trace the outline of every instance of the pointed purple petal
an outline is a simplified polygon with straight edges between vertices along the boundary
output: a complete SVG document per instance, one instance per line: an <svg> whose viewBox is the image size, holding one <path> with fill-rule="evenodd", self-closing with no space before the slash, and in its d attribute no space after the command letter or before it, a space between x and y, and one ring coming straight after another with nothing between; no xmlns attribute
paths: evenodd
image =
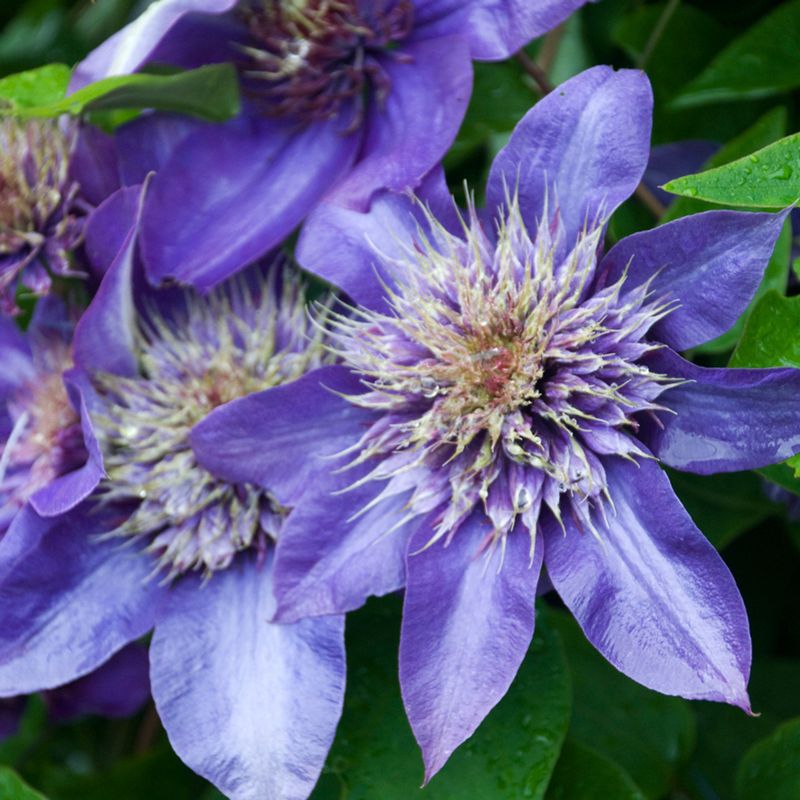
<svg viewBox="0 0 800 800"><path fill-rule="evenodd" d="M216 574L205 584L197 577L184 578L174 588L158 621L151 647L151 683L158 711L176 753L194 770L211 781L231 800L262 800L266 798L306 800L322 769L341 712L345 680L344 621L342 617L307 620L292 626L268 623L274 607L269 562L260 569L253 558L243 558L228 569Z"/></svg>
<svg viewBox="0 0 800 800"><path fill-rule="evenodd" d="M292 505L308 486L313 474L328 471L331 456L356 443L366 429L371 413L357 408L333 392L357 393L363 390L357 378L343 366L328 366L313 371L293 382L244 397L218 407L192 429L190 439L198 463L220 478L235 483L253 483L268 489L283 503Z"/></svg>
<svg viewBox="0 0 800 800"><path fill-rule="evenodd" d="M478 60L503 60L533 39L554 28L588 0L416 0L414 36L424 38L455 33L465 36L470 41L472 57Z"/></svg>
<svg viewBox="0 0 800 800"><path fill-rule="evenodd" d="M531 227L542 217L547 197L551 214L558 206L565 227L566 241L571 244L587 220L591 223L601 213L607 217L635 190L647 166L652 114L652 93L648 79L643 72L628 70L613 71L610 67L598 66L585 71L562 84L536 104L517 126L507 145L494 160L487 187L487 207L494 208L505 204L506 196L519 187L520 206L527 225Z"/></svg>
<svg viewBox="0 0 800 800"><path fill-rule="evenodd" d="M498 546L489 560L477 552L483 539L491 530L491 523L477 511L457 532L449 545L438 542L422 552L414 552L428 543L432 530L420 528L411 541L407 565L407 582L400 646L400 676L402 692L409 721L423 753L426 782L442 767L454 750L474 732L486 715L506 693L526 653L533 634L536 590L541 564L541 546L537 545L532 563L529 536L518 529L507 536L504 558Z"/></svg>
<svg viewBox="0 0 800 800"><path fill-rule="evenodd" d="M0 361L0 398L5 398L25 382L33 377L35 373L30 347L25 337L14 320L8 317L0 316L0 349L4 356Z"/></svg>
<svg viewBox="0 0 800 800"><path fill-rule="evenodd" d="M143 635L151 628L162 591L148 576L154 565L149 557L115 541L98 541L95 536L107 529L108 519L83 505L72 513L49 519L38 517L28 506L18 513L0 545L0 605L3 609L3 624L0 630L0 695L21 694L62 685L97 668L124 645Z"/></svg>
<svg viewBox="0 0 800 800"><path fill-rule="evenodd" d="M401 53L394 52L380 61L391 88L385 101L372 103L369 107L363 143L358 162L351 173L331 194L337 204L365 210L373 192L379 189L399 191L416 188L425 176L443 157L455 138L466 110L472 88L472 66L466 41L460 37L450 37L403 46ZM420 125L410 125L411 120L425 121Z"/></svg>
<svg viewBox="0 0 800 800"><path fill-rule="evenodd" d="M751 657L748 623L742 600L731 574L711 544L704 538L678 500L660 466L648 459L636 465L612 457L605 462L610 494L617 510L608 509L608 525L598 523L599 539L577 527L566 517L566 534L554 523L545 530L545 563L552 583L594 646L620 671L647 687L671 695L728 702L750 710L746 687Z"/></svg>
<svg viewBox="0 0 800 800"><path fill-rule="evenodd" d="M349 170L359 144L359 134L343 134L336 121L314 123L301 128L286 123L264 119L240 118L224 125L204 127L185 139L172 157L154 177L143 211L141 242L142 257L149 280L155 284L170 278L206 290L256 260L281 242L295 228L335 182Z"/></svg>
<svg viewBox="0 0 800 800"><path fill-rule="evenodd" d="M120 187L120 177L116 145L114 138L96 128L87 124L80 127L73 155L70 161L70 176L80 184L80 197L96 207Z"/></svg>
<svg viewBox="0 0 800 800"><path fill-rule="evenodd" d="M305 617L341 613L359 608L371 596L381 596L402 588L405 582L405 558L409 537L420 524L419 518L400 524L406 513L407 492L388 498L357 517L352 517L377 496L383 485L372 481L361 487L347 490L349 486L368 472L368 468L347 469L333 475L333 469L341 467L341 461L330 462L330 472L311 483L311 489L298 503L283 525L277 547L275 567L275 591L278 601L276 620L292 622Z"/></svg>
<svg viewBox="0 0 800 800"><path fill-rule="evenodd" d="M162 0L149 6L138 18L104 42L76 67L70 85L70 91L75 91L90 83L109 76L126 74L134 72L144 65L164 38L186 15L194 13L220 14L230 10L238 0Z"/></svg>
<svg viewBox="0 0 800 800"><path fill-rule="evenodd" d="M650 357L650 368L691 382L666 391L658 401L676 413L659 415L661 426L648 425L641 436L655 455L671 467L703 474L751 469L785 460L800 451L800 428L798 412L800 393L800 369L788 368L761 369L705 368L692 364L668 349L662 349Z"/></svg>
<svg viewBox="0 0 800 800"><path fill-rule="evenodd" d="M74 360L76 365L87 372L102 371L125 376L137 375L138 369L134 340L135 330L135 310L133 296L134 271L136 267L136 248L138 231L141 223L142 202L147 192L146 184L141 189L136 215L118 253L108 269L95 296L76 327L74 338Z"/></svg>
<svg viewBox="0 0 800 800"><path fill-rule="evenodd" d="M87 257L96 276L103 277L119 254L135 222L141 193L141 186L119 188L92 212L87 221L84 233L84 246Z"/></svg>
<svg viewBox="0 0 800 800"><path fill-rule="evenodd" d="M733 325L750 302L760 282L787 214L752 213L732 211L710 211L678 219L656 228L631 235L614 246L600 264L599 275L609 283L616 282L629 267L625 288L629 290L652 278L653 297L678 301L676 309L652 328L655 336L677 350L684 350L719 336Z"/></svg>
<svg viewBox="0 0 800 800"><path fill-rule="evenodd" d="M393 285L394 279L388 271L387 259L404 257L404 247L411 245L417 237L418 228L426 228L421 207L405 194L382 192L374 197L367 212L357 211L327 202L319 205L305 223L298 241L295 255L299 265L343 290L360 305L369 308L384 308L385 285ZM455 203L447 188L442 170L438 167L426 176L416 193L420 201L429 207L436 218L452 231L460 230Z"/></svg>

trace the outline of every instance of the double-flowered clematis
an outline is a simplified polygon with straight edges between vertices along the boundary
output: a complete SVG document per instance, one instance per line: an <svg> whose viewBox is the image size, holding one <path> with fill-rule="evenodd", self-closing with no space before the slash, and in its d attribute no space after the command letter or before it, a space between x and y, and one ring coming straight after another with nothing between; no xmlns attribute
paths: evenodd
<svg viewBox="0 0 800 800"><path fill-rule="evenodd" d="M339 201L362 209L376 188L411 189L444 156L461 123L470 95L473 59L503 59L536 36L554 27L587 0L226 0L158 0L135 21L104 43L76 68L73 88L110 75L129 73L158 62L192 68L210 62L231 61L238 69L244 102L243 114L222 126L205 126L184 139L153 181L142 223L142 254L151 282L171 278L207 289L280 243L327 191L333 189Z"/></svg>
<svg viewBox="0 0 800 800"><path fill-rule="evenodd" d="M322 345L324 337L307 315L300 279L276 265L266 271L255 267L203 297L193 291L148 289L135 259L138 218L75 331L71 380L81 390L88 423L84 439L94 443L104 475L97 489L75 508L57 516L40 516L29 504L17 513L0 544L0 605L4 609L0 637L0 696L9 697L63 685L91 672L127 644L154 630L149 652L152 693L163 724L179 757L235 800L307 797L322 768L342 707L345 665L342 616L332 616L285 625L271 624L275 609L272 576L275 545L288 509L256 483L230 483L199 466L192 452L191 431L207 414L235 398L295 379L331 359Z"/></svg>
<svg viewBox="0 0 800 800"><path fill-rule="evenodd" d="M797 409L800 371L792 369L712 369L696 366L677 354L729 329L748 303L760 281L786 214L715 211L688 217L604 246L605 222L638 185L648 160L652 100L648 80L642 72L596 67L568 81L532 108L494 161L487 187L487 209L459 215L436 173L421 187L418 201L393 193L377 195L366 212L329 204L313 212L296 251L302 265L344 290L353 302L328 314L331 348L342 363L216 409L191 433L195 454L205 467L231 480L269 485L278 499L296 506L284 524L276 555L277 620L338 613L360 606L366 598L405 587L399 673L406 710L431 777L507 691L533 637L535 597L544 571L595 647L622 672L650 688L685 697L729 702L747 710L750 643L745 609L730 572L678 501L661 465L698 473L747 469L782 460L800 449Z"/></svg>
<svg viewBox="0 0 800 800"><path fill-rule="evenodd" d="M81 243L85 221L90 210L118 187L114 149L110 138L69 118L22 120L8 116L0 118L0 313L15 316L19 311L17 301L19 292L37 298L50 292L53 277L80 277L84 275L80 264L74 263L75 251Z"/></svg>

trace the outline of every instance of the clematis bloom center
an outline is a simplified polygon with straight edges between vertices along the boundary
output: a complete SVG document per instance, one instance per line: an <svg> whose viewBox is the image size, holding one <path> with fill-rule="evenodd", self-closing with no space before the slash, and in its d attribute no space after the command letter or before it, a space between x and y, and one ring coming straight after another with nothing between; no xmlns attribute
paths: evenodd
<svg viewBox="0 0 800 800"><path fill-rule="evenodd" d="M405 38L411 30L413 19L412 0L380 0L372 5L355 0L250 0L239 5L238 14L244 20L251 35L252 43L240 48L245 60L241 68L247 92L263 105L263 110L270 116L293 116L307 121L336 117L344 103L355 102L356 120L360 119L362 96L372 86L380 99L389 91L389 82L384 70L372 55L377 51L386 49Z"/></svg>

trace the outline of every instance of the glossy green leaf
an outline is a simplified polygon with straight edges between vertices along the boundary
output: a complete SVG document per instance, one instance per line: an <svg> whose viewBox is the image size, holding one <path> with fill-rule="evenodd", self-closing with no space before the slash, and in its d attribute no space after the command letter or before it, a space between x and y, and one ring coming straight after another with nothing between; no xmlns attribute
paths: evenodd
<svg viewBox="0 0 800 800"><path fill-rule="evenodd" d="M25 118L55 116L116 109L131 109L152 108L195 116L214 121L222 121L235 115L239 109L239 93L235 69L229 64L211 64L194 70L154 74L142 73L110 77L89 85L65 97L41 104L18 104L11 109L16 115Z"/></svg>
<svg viewBox="0 0 800 800"><path fill-rule="evenodd" d="M6 767L0 767L0 797L3 800L46 800L44 796L30 787L12 770Z"/></svg>
<svg viewBox="0 0 800 800"><path fill-rule="evenodd" d="M730 100L762 97L777 94L800 86L800 60L797 55L797 47L800 40L800 0L794 0L781 5L725 48L699 76L688 84L672 104L676 107L688 107Z"/></svg>
<svg viewBox="0 0 800 800"><path fill-rule="evenodd" d="M423 773L421 756L404 715L397 678L397 652L399 628L399 598L387 598L370 604L348 618L348 691L343 718L322 780L312 796L313 800L410 800L452 800L456 798L480 798L484 800L506 800L510 797L542 798L559 754L570 716L570 685L558 634L538 622L534 641L511 689L471 738L457 750L446 765L424 790L420 789Z"/></svg>
<svg viewBox="0 0 800 800"><path fill-rule="evenodd" d="M759 797L768 798L772 800L796 800L800 795L800 717L779 727L773 734L756 744L745 756L739 766L736 777L736 800L748 800Z"/></svg>
<svg viewBox="0 0 800 800"><path fill-rule="evenodd" d="M664 189L674 194L731 206L770 209L785 208L800 199L800 134L793 134L751 154L718 168L676 179L665 184Z"/></svg>
<svg viewBox="0 0 800 800"><path fill-rule="evenodd" d="M652 800L662 797L668 790L680 765L687 759L694 742L694 720L688 703L678 698L668 697L646 689L618 672L589 644L575 621L568 614L548 609L547 619L561 634L573 678L573 714L569 732L570 738L593 749L622 767L646 796Z"/></svg>
<svg viewBox="0 0 800 800"><path fill-rule="evenodd" d="M598 798L612 798L616 800L645 800L645 796L622 767L594 750L568 738L564 746L546 794L546 800L598 800Z"/></svg>
<svg viewBox="0 0 800 800"><path fill-rule="evenodd" d="M775 506L766 499L760 479L753 472L730 473L706 476L669 471L670 480L681 501L698 527L717 549L724 548L740 535L776 512Z"/></svg>
<svg viewBox="0 0 800 800"><path fill-rule="evenodd" d="M66 64L49 64L38 68L14 74L0 79L0 109L25 109L48 105L59 102L64 96L71 76L71 69Z"/></svg>
<svg viewBox="0 0 800 800"><path fill-rule="evenodd" d="M741 338L730 362L731 367L753 367L758 368L783 366L800 368L800 297L786 297L776 291L769 291L757 302L748 319Z"/></svg>

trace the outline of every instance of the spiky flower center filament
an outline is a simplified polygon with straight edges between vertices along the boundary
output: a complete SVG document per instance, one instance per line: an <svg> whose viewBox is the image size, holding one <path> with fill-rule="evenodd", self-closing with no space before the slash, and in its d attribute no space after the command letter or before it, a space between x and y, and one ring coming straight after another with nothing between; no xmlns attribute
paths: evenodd
<svg viewBox="0 0 800 800"><path fill-rule="evenodd" d="M246 91L255 99L261 101L266 114L277 116L293 116L304 120L327 119L337 116L345 103L353 103L353 126L361 119L363 95L369 87L375 89L380 100L389 90L389 79L373 54L405 38L411 30L414 4L409 0L382 0L369 4L354 0L245 0L237 10L251 34L252 43L241 47L244 60L241 66Z"/></svg>
<svg viewBox="0 0 800 800"><path fill-rule="evenodd" d="M210 573L228 566L237 552L253 547L262 552L277 535L284 510L261 488L247 484L228 484L198 465L188 439L192 427L219 406L237 398L290 381L323 362L322 333L313 329L306 315L302 285L287 274L282 280L273 270L270 280L257 286L238 278L205 297L185 293L183 308L166 316L155 309L141 318L136 337L141 372L133 378L100 373L95 380L105 402L105 412L96 418L108 476L103 488L106 503L135 502L135 508L113 535L147 537L149 550L157 556L157 566L169 579L195 568Z"/></svg>
<svg viewBox="0 0 800 800"><path fill-rule="evenodd" d="M515 199L492 237L488 235L473 209L458 236L427 215L426 229L400 259L375 254L384 274L392 274L387 311L354 310L331 317L335 350L362 377L369 391L349 398L355 404L378 411L382 415L357 445L355 462L376 464L367 479L389 480L378 499L410 490L409 516L438 511L434 539L451 536L479 503L494 526L486 541L503 540L520 518L534 540L540 508L547 507L559 520L566 507L586 528L593 529L592 512L604 513L605 479L602 458L612 455L633 459L647 456L634 437L641 415L661 410L655 399L676 381L650 371L640 360L657 346L644 339L648 329L670 311L669 303L650 297L648 284L626 291L624 276L612 286L598 287L595 281L597 255L604 229L602 221L587 224L575 242L565 243L556 217L546 217L533 232L528 232Z"/></svg>

